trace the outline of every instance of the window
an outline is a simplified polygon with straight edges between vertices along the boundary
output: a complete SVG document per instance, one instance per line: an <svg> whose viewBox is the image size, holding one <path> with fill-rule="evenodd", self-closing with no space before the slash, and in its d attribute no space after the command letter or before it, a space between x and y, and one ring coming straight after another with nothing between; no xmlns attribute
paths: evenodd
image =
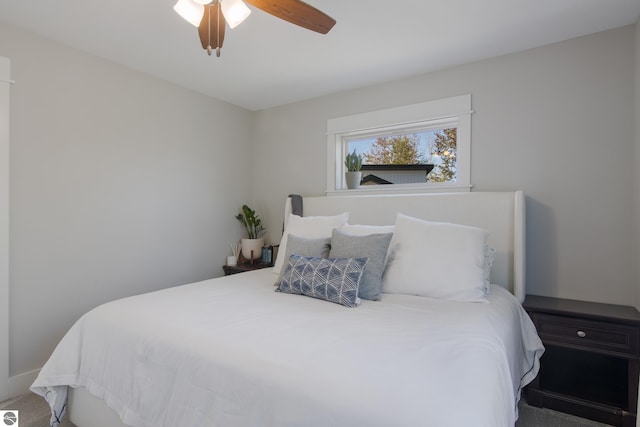
<svg viewBox="0 0 640 427"><path fill-rule="evenodd" d="M363 157L362 177L360 191L388 192L437 191L470 191L470 135L471 95L465 95L456 97L328 120L328 157L327 194L346 190L344 160L347 154L354 151Z"/></svg>
<svg viewBox="0 0 640 427"><path fill-rule="evenodd" d="M457 121L450 121L446 123L430 124L426 123L422 126L412 130L393 131L386 133L378 133L365 136L347 136L343 137L347 152L355 152L363 158L362 175L362 185L368 185L449 182L454 184L457 179L456 157L457 147Z"/></svg>

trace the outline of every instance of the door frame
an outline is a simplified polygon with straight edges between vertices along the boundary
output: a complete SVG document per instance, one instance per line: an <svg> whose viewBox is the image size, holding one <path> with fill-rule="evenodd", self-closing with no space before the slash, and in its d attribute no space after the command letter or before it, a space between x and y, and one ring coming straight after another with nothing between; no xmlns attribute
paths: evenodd
<svg viewBox="0 0 640 427"><path fill-rule="evenodd" d="M11 81L10 76L10 59L0 56L0 401L6 400L9 396L9 280L9 256L10 252L9 207L10 198L9 179L9 170L10 166L9 157L10 153L9 144L9 98Z"/></svg>

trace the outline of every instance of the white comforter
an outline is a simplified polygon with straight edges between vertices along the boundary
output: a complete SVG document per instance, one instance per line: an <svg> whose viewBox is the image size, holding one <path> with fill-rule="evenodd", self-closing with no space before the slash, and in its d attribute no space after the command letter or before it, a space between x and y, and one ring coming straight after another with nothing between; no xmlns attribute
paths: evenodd
<svg viewBox="0 0 640 427"><path fill-rule="evenodd" d="M107 303L87 313L70 329L40 373L31 390L46 397L52 407L54 425L66 402L67 386L87 388L90 393L105 400L127 425L155 427L258 426L491 426L514 426L520 389L535 377L543 347L529 318L510 293L493 285L488 304L445 302L427 298L385 294L380 302L365 301L354 309L310 298L273 292L274 273L267 269L173 288Z"/></svg>

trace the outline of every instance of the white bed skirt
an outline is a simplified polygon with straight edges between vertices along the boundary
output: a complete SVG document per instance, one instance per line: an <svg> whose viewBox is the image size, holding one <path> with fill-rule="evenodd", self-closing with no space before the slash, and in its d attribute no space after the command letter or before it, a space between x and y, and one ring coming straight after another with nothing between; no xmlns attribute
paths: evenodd
<svg viewBox="0 0 640 427"><path fill-rule="evenodd" d="M107 406L104 401L92 395L82 386L77 388L69 388L68 401L68 417L76 426L109 427L126 427L114 410Z"/></svg>

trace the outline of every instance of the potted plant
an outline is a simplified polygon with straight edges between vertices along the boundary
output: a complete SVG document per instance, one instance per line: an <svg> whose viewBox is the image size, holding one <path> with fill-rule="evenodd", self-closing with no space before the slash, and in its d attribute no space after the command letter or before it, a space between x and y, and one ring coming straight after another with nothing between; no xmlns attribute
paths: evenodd
<svg viewBox="0 0 640 427"><path fill-rule="evenodd" d="M357 154L355 148L352 153L348 153L345 159L345 165L346 169L345 176L348 189L355 189L359 188L362 177L362 173L360 170L362 166L362 159L361 155Z"/></svg>
<svg viewBox="0 0 640 427"><path fill-rule="evenodd" d="M266 230L262 225L262 221L258 214L246 205L242 206L241 212L236 217L245 227L249 238L243 238L241 242L241 252L243 257L248 260L260 259L262 255L262 249L264 245L264 239L259 236Z"/></svg>

